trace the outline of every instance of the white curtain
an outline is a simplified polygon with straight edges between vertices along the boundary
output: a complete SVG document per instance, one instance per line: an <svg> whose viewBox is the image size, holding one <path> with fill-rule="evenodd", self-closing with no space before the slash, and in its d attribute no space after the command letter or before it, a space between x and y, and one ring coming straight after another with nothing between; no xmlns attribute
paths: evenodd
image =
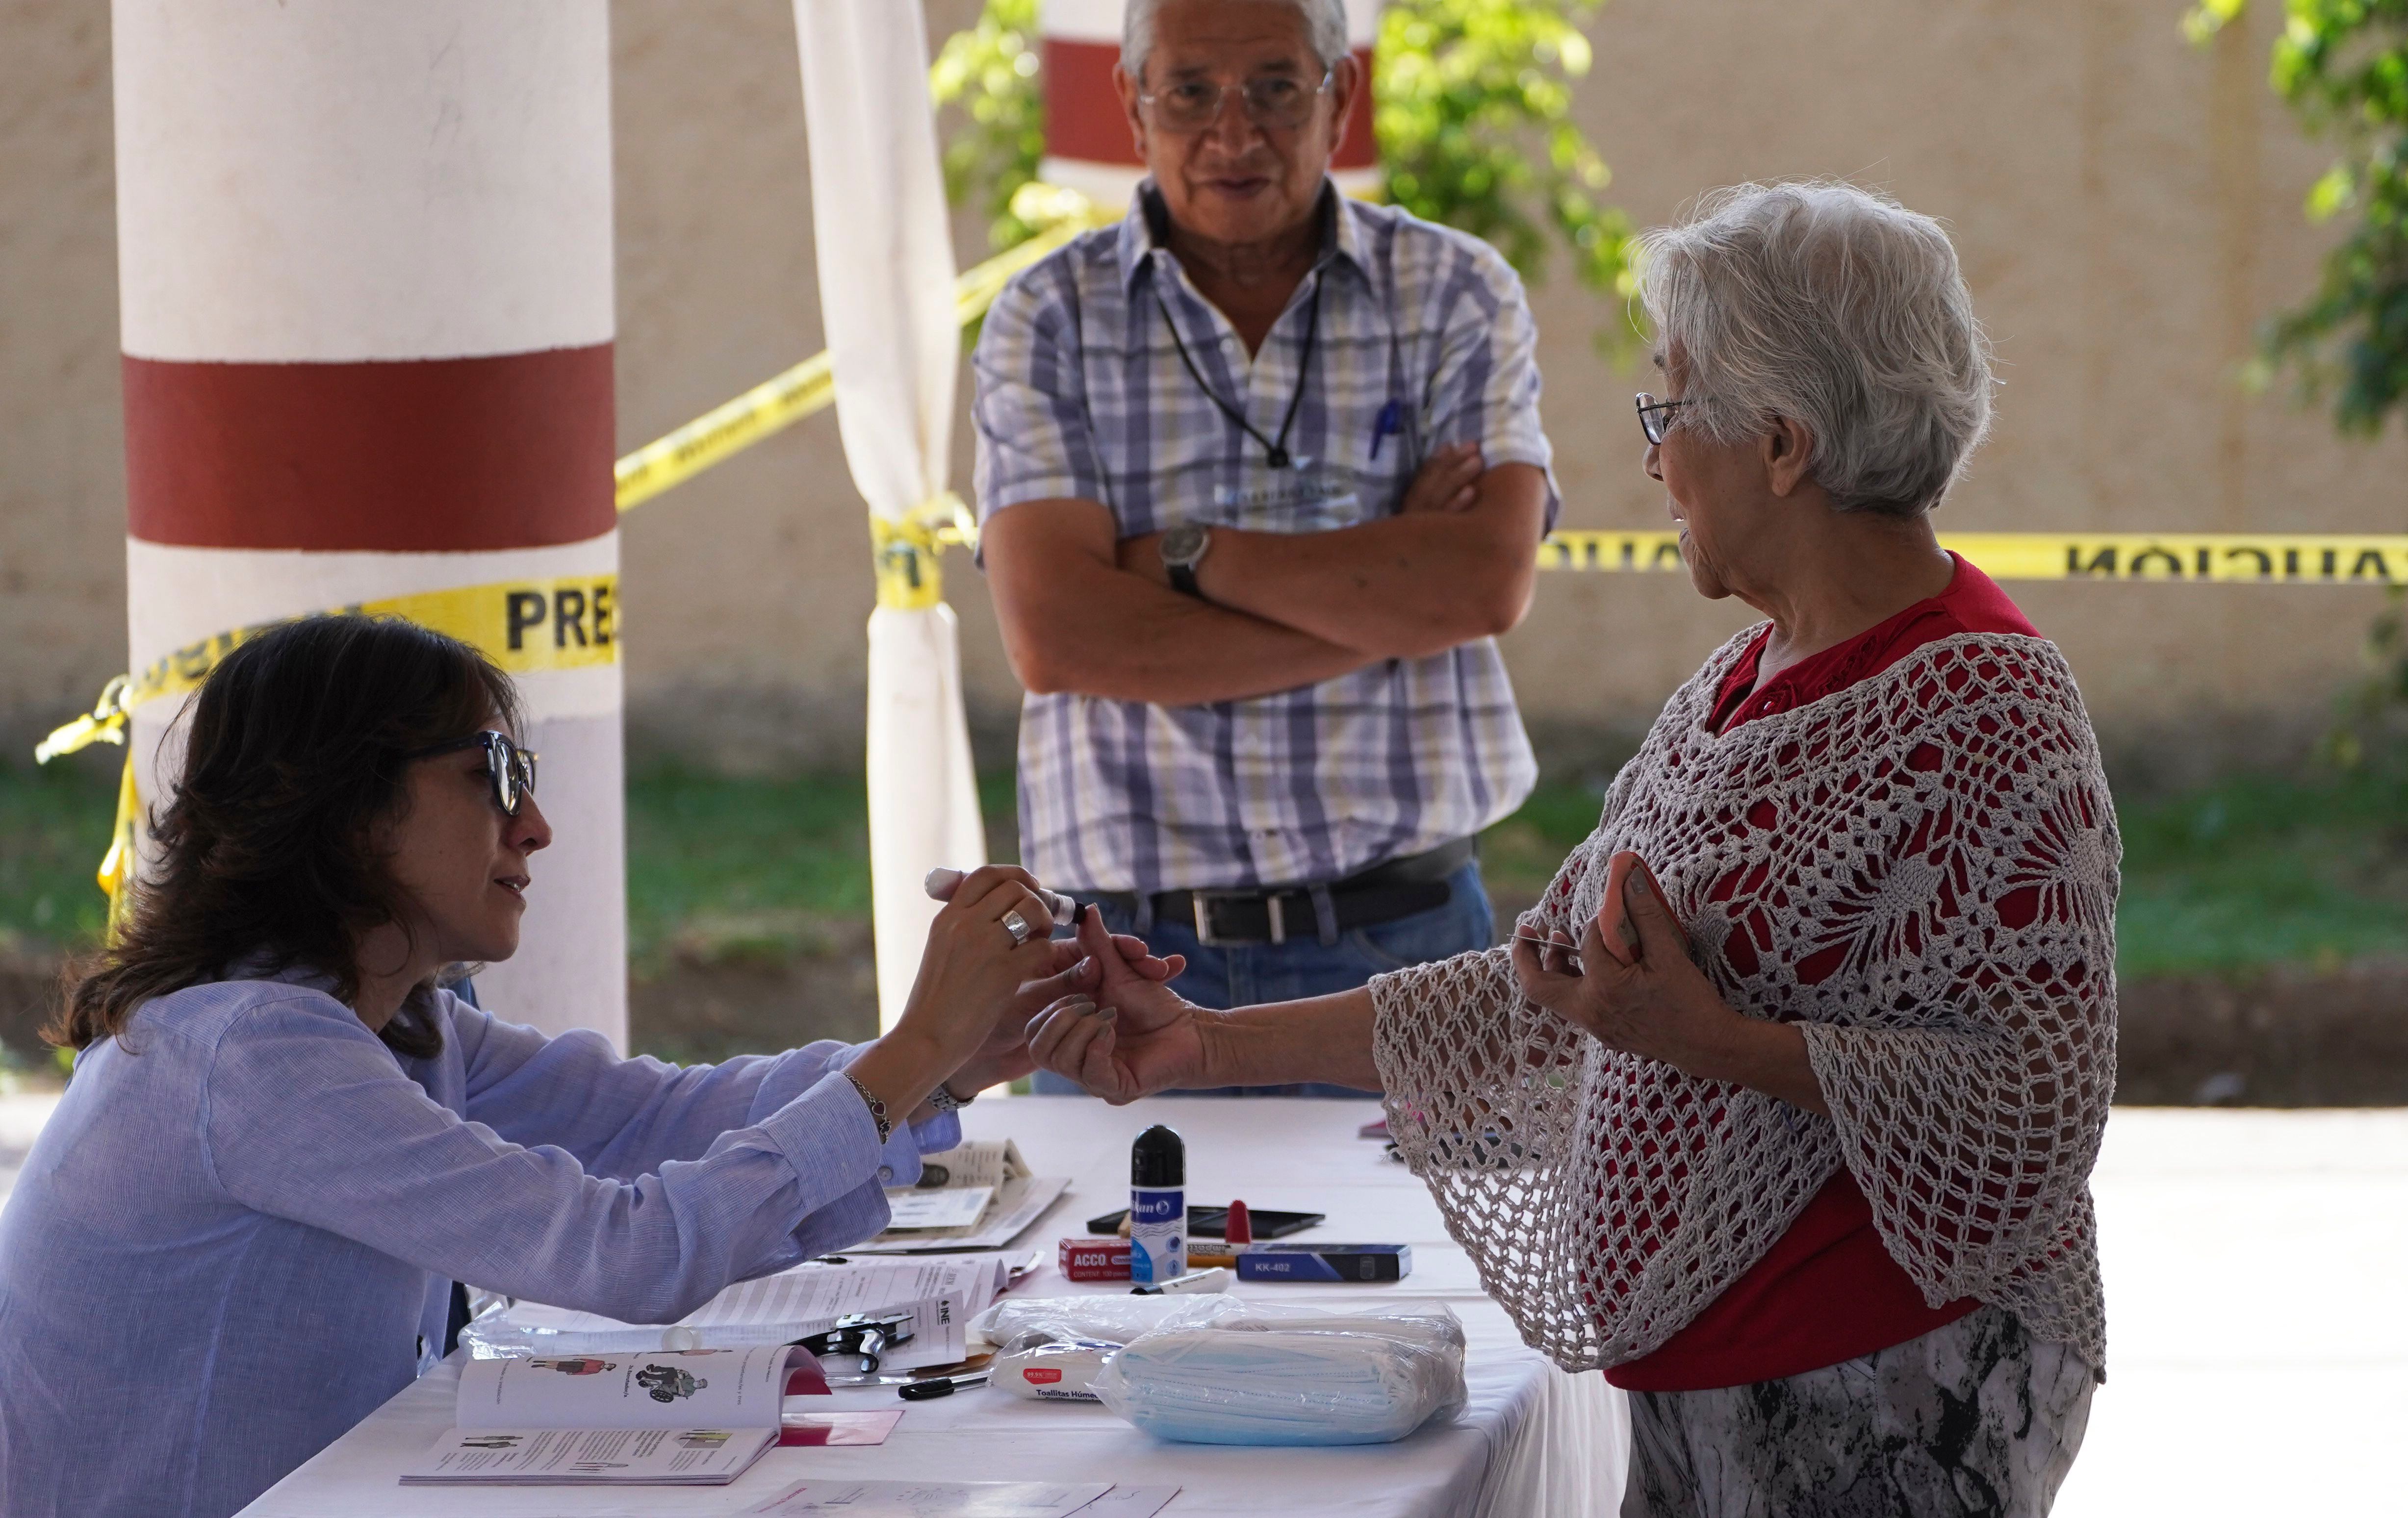
<svg viewBox="0 0 2408 1518"><path fill-rule="evenodd" d="M822 313L833 365L838 419L851 473L873 517L896 524L944 495L959 343L953 299L954 268L927 76L928 56L919 0L795 0L807 124ZM882 577L882 596L868 624L867 778L875 938L882 1028L900 1017L936 909L922 889L926 870L940 865L968 869L984 862L984 845L963 705L955 618L940 599L896 594L890 577Z"/></svg>

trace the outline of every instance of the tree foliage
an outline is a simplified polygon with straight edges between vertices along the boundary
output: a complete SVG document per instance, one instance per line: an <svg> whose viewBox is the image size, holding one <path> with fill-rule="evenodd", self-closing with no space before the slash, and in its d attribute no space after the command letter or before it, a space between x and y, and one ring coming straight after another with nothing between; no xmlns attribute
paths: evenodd
<svg viewBox="0 0 2408 1518"><path fill-rule="evenodd" d="M2373 437L2395 411L2408 410L2408 0L2286 0L2286 22L2272 54L2271 85L2312 133L2333 140L2341 155L2307 193L2306 212L2314 222L2348 221L2346 233L2324 261L2316 291L2302 304L2274 316L2263 327L2256 366L2262 376L2289 367L2309 401L2329 400L2336 426L2345 435ZM2408 600L2396 586L2367 638L2367 675L2343 695L2341 720L2327 738L2327 754L2347 769L2373 761L2408 781ZM2249 0L2204 0L2186 19L2186 32L2202 45L2244 12Z"/></svg>
<svg viewBox="0 0 2408 1518"><path fill-rule="evenodd" d="M2261 333L2258 372L2292 371L2309 400L2329 401L2336 424L2345 435L2379 435L2391 414L2408 409L2408 0L2286 0L2286 24L2273 48L2270 82L2311 133L2332 140L2341 155L2307 193L2306 213L2317 222L2347 220L2346 233L2324 262L2317 288L2303 304L2271 318ZM2250 0L2204 0L2185 21L2192 40L2203 43L2243 13Z"/></svg>
<svg viewBox="0 0 2408 1518"><path fill-rule="evenodd" d="M975 25L948 38L931 68L931 93L938 105L957 107L967 118L949 136L943 157L949 194L957 205L974 197L991 220L989 240L998 251L1025 240L1035 230L1010 213L1012 194L1036 178L1044 145L1044 118L1039 45L1039 0L987 0Z"/></svg>
<svg viewBox="0 0 2408 1518"><path fill-rule="evenodd" d="M1543 277L1551 248L1559 241L1583 284L1623 297L1630 292L1630 225L1625 216L1598 198L1611 180L1606 164L1571 119L1572 87L1591 67L1592 51L1580 28L1601 0L1387 0L1374 52L1373 119L1385 198L1417 214L1488 239L1532 282ZM999 249L1025 239L1033 230L1010 214L1011 193L1035 177L1043 146L1042 80L1038 51L1038 0L989 0L976 25L949 38L931 71L934 95L965 114L945 149L948 184L957 202L974 199L993 220L989 236ZM1617 346L1628 326L1616 322L1604 337Z"/></svg>

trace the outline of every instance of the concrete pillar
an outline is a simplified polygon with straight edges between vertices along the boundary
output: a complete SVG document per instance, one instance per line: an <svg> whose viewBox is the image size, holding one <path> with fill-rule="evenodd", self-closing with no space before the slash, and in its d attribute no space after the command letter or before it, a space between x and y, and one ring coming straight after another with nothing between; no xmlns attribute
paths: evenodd
<svg viewBox="0 0 2408 1518"><path fill-rule="evenodd" d="M1044 0L1040 10L1042 75L1046 99L1046 149L1039 173L1047 182L1081 192L1100 206L1120 210L1144 174L1112 84L1111 72L1119 58L1124 0ZM1360 195L1375 190L1378 181L1369 79L1381 0L1345 0L1350 45L1365 75L1366 87L1357 96L1331 166L1332 179L1342 193Z"/></svg>
<svg viewBox="0 0 2408 1518"><path fill-rule="evenodd" d="M479 641L520 677L556 845L536 859L521 952L479 980L486 1007L552 1031L595 1027L624 1047L626 1034L622 683L617 655L612 366L614 315L608 8L593 0L114 0L113 36L122 339L128 462L128 633L135 672L228 630L315 609L484 586L420 619ZM131 737L144 801L157 804L176 756L161 751L177 702L136 708Z"/></svg>

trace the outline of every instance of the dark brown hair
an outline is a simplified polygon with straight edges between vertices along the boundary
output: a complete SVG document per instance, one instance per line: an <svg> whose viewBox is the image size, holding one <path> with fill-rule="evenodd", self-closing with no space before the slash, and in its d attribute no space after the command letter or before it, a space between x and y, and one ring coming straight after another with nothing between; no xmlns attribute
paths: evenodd
<svg viewBox="0 0 2408 1518"><path fill-rule="evenodd" d="M404 918L374 840L378 823L398 818L407 803L405 754L500 723L522 732L519 700L509 679L470 645L399 619L326 614L281 624L239 645L210 672L189 707L182 772L170 804L151 820L154 866L124 888L134 893L118 939L84 965L48 1038L78 1049L122 1033L141 1004L256 961L263 975L299 966L331 977L336 996L349 1004L360 986L354 944L363 932ZM420 987L380 1035L397 1053L424 1058L442 1047L426 988Z"/></svg>

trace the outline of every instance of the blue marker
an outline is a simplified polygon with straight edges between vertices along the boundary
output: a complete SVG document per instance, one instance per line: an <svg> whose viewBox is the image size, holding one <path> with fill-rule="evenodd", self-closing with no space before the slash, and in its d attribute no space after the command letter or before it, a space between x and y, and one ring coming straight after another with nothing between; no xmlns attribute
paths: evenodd
<svg viewBox="0 0 2408 1518"><path fill-rule="evenodd" d="M1369 457L1376 462L1383 439L1397 433L1400 430L1403 413L1401 401L1392 397L1383 406L1377 417Z"/></svg>

